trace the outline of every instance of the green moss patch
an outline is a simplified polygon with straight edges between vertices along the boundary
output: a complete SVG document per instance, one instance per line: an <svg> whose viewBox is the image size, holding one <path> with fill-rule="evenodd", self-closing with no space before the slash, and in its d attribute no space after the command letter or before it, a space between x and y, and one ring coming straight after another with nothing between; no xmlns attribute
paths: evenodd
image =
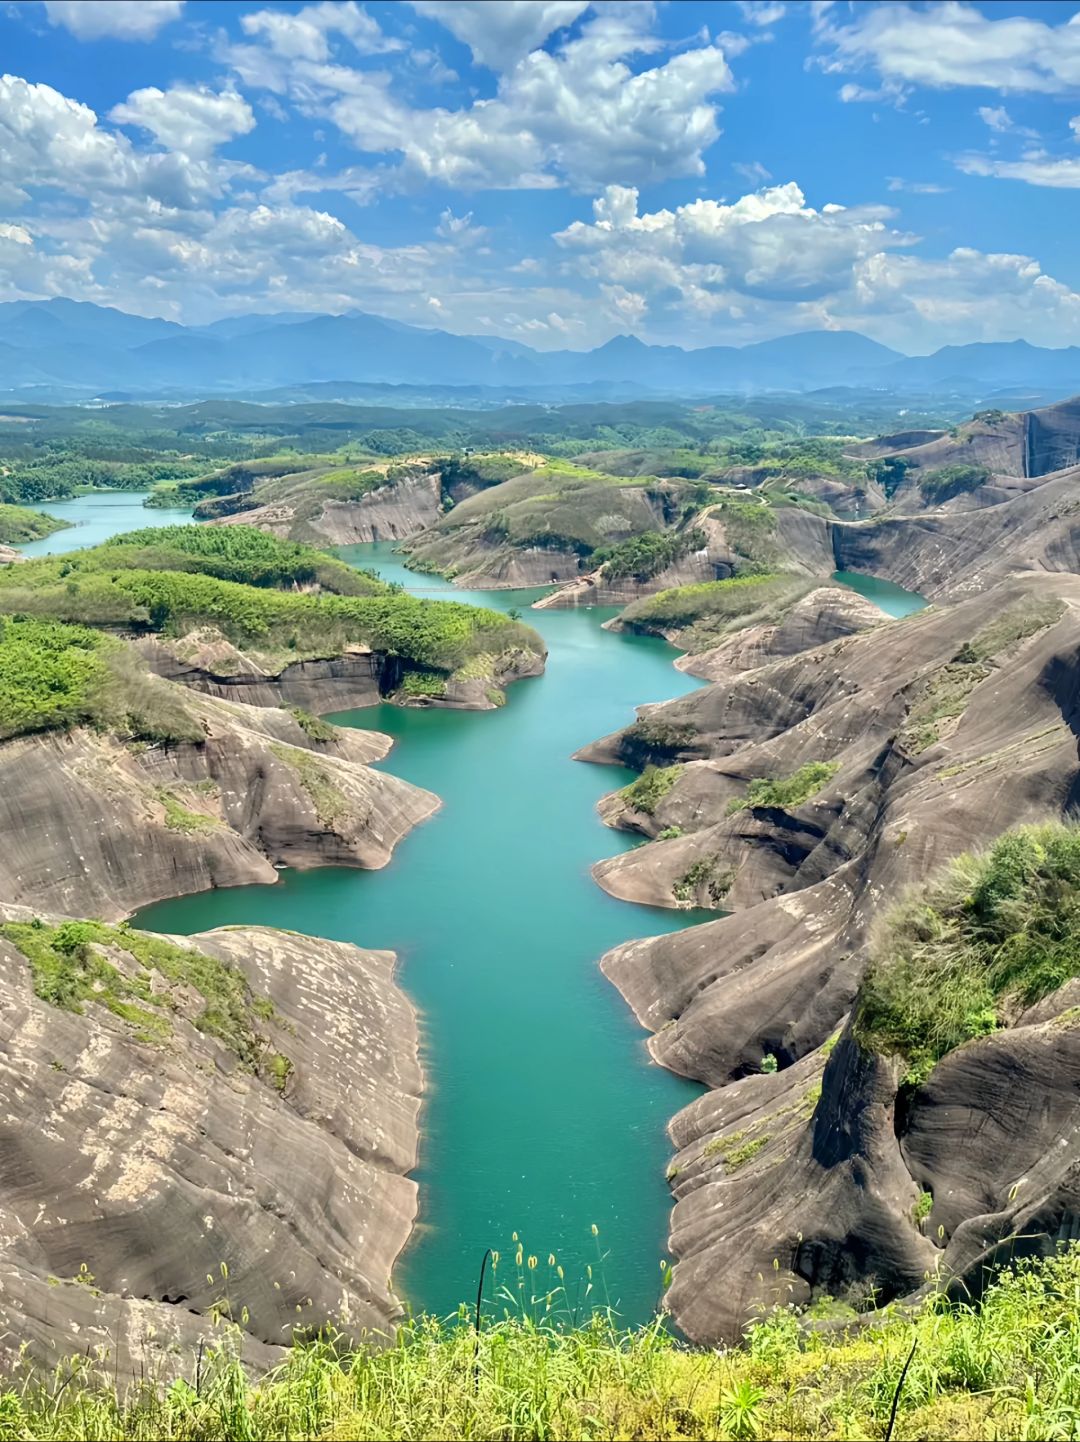
<svg viewBox="0 0 1080 1442"><path fill-rule="evenodd" d="M659 803L672 789L684 769L679 763L661 768L648 764L640 777L620 792L620 796L628 806L647 815L653 815Z"/></svg>
<svg viewBox="0 0 1080 1442"><path fill-rule="evenodd" d="M73 921L54 926L36 921L0 923L0 936L21 952L29 964L34 992L43 1002L82 1015L88 1003L102 1005L132 1028L137 1040L162 1045L172 1034L174 1016L189 1013L193 1026L222 1042L248 1071L260 1072L268 1043L262 1024L277 1019L270 999L254 995L240 970L192 948L182 947L162 938L94 921Z"/></svg>

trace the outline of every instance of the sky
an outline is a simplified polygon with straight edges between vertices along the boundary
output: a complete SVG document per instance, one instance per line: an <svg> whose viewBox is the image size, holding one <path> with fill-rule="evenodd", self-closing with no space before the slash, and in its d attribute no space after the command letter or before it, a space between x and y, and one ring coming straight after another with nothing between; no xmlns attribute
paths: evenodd
<svg viewBox="0 0 1080 1442"><path fill-rule="evenodd" d="M233 0L0 0L0 300L65 296L198 325L246 311L365 311L464 334L500 335L540 348L588 348L621 333L687 346L755 341L804 329L852 329L913 354L946 344L1022 338L1050 347L1080 343L1080 9L1069 0L1046 3L831 3L827 1L419 0L262 4Z"/></svg>

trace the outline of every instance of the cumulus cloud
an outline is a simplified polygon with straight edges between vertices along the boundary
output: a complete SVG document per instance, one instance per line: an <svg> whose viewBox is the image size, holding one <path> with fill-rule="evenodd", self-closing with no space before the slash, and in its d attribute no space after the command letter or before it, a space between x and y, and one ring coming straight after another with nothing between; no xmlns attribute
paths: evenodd
<svg viewBox="0 0 1080 1442"><path fill-rule="evenodd" d="M0 78L0 173L18 177L23 190L43 189L94 201L99 206L118 201L138 205L149 203L188 208L209 196L221 194L224 183L221 174L201 160L180 155L138 152L125 137L102 129L94 111L45 84L35 84L7 74Z"/></svg>
<svg viewBox="0 0 1080 1442"><path fill-rule="evenodd" d="M651 6L604 8L554 54L536 48L499 78L497 94L459 109L413 107L395 93L390 75L303 56L286 65L272 46L233 46L229 58L245 82L287 94L308 114L325 114L363 151L402 157L393 177L397 183L432 181L462 189L571 187L589 189L616 180L654 181L704 173L703 152L719 137L714 96L735 86L722 46L713 42L686 49L655 65L634 70L626 61L662 47L650 30Z"/></svg>
<svg viewBox="0 0 1080 1442"><path fill-rule="evenodd" d="M922 8L903 3L876 4L860 9L852 23L837 23L835 8L823 14L817 26L818 41L829 48L821 63L832 72L871 68L892 85L922 85L936 88L983 87L1002 92L1062 93L1080 85L1080 16L1073 14L1057 26L1032 16L985 14L974 5L952 0Z"/></svg>
<svg viewBox="0 0 1080 1442"><path fill-rule="evenodd" d="M151 41L165 25L178 18L183 10L184 0L45 0L45 8L50 25L65 28L79 40L110 38L131 41Z"/></svg>
<svg viewBox="0 0 1080 1442"><path fill-rule="evenodd" d="M542 44L556 31L570 25L589 8L590 0L411 0L412 8L425 17L435 19L471 49L474 60L496 71L509 69Z"/></svg>
<svg viewBox="0 0 1080 1442"><path fill-rule="evenodd" d="M109 117L115 123L134 126L147 131L165 148L182 152L190 156L208 156L218 147L239 135L248 133L255 127L255 118L250 105L233 90L217 93L202 87L177 86L165 92L153 86L135 91L124 102L114 107Z"/></svg>
<svg viewBox="0 0 1080 1442"><path fill-rule="evenodd" d="M578 255L583 271L661 300L666 306L677 300L687 313L723 313L744 298L806 302L846 286L856 261L884 249L912 245L914 238L890 227L890 210L876 205L851 209L829 204L818 210L808 206L799 185L789 183L753 192L730 204L704 198L674 209L640 214L637 189L611 185L594 203L594 222L575 222L554 237L564 251Z"/></svg>

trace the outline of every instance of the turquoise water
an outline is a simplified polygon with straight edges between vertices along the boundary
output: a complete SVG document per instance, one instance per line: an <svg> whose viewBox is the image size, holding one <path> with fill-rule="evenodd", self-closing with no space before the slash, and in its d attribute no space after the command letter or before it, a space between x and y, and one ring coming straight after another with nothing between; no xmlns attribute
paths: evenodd
<svg viewBox="0 0 1080 1442"><path fill-rule="evenodd" d="M52 536L17 547L27 557L60 553L97 545L116 534L149 526L172 525L190 520L191 510L165 510L144 508L143 501L148 492L101 492L67 500L35 504L34 508L69 523L70 528L56 532Z"/></svg>
<svg viewBox="0 0 1080 1442"><path fill-rule="evenodd" d="M860 573L845 571L835 572L832 579L854 590L878 606L890 616L898 618L912 614L923 609L929 604L923 596L905 589L889 581Z"/></svg>
<svg viewBox="0 0 1080 1442"><path fill-rule="evenodd" d="M139 915L140 925L186 933L214 925L263 922L398 951L401 982L421 1011L427 1080L420 1165L420 1225L394 1277L413 1308L447 1313L471 1292L483 1250L490 1245L509 1257L513 1230L542 1262L554 1251L574 1281L597 1256L591 1225L599 1227L607 1289L628 1322L646 1319L656 1305L668 1207L665 1122L700 1090L650 1063L641 1029L596 964L604 951L622 940L678 929L704 917L614 902L591 881L589 866L635 842L600 825L594 803L633 774L571 761L575 748L632 720L634 704L681 695L695 684L672 668L673 650L658 640L604 632L600 626L611 610L527 611L550 648L547 673L513 685L503 710L484 713L374 707L333 719L388 732L397 743L385 766L442 796L442 810L403 841L382 873L339 869L282 873L280 885L213 892L160 904ZM540 591L461 593L440 580L405 571L386 545L349 548L343 555L423 593L442 590L476 603L524 610Z"/></svg>
<svg viewBox="0 0 1080 1442"><path fill-rule="evenodd" d="M698 914L649 909L612 900L589 877L591 863L637 843L600 825L594 810L600 795L632 779L630 772L573 762L575 748L632 720L634 705L680 695L700 684L672 668L673 650L657 639L602 631L607 610L528 611L542 591L468 593L404 569L387 544L349 548L342 555L422 594L445 592L474 603L519 610L546 638L550 653L546 675L515 684L503 710L487 713L403 709L381 705L334 718L343 724L382 730L396 740L386 767L441 796L443 808L402 842L389 866L379 873L336 868L281 873L279 885L212 892L162 903L140 913L140 925L183 933L225 924L264 923L398 951L401 982L421 1011L426 1087L419 1169L420 1223L395 1274L395 1285L415 1309L447 1313L471 1292L483 1249L494 1245L509 1259L515 1230L546 1275L547 1253L557 1253L572 1287L602 1252L593 1299L614 1302L627 1322L643 1321L655 1307L669 1204L665 1122L701 1089L649 1063L644 1034L596 965L603 951L623 940L678 929L705 918ZM138 494L102 494L43 508L78 520L78 527L24 548L28 554L75 549L139 525L173 523L187 514L143 510ZM918 608L922 600L866 576L837 576L896 615Z"/></svg>

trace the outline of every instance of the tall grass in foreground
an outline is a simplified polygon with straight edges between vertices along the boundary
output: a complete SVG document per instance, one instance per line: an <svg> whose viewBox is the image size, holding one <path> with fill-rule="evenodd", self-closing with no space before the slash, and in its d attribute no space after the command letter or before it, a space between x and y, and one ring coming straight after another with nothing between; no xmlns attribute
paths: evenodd
<svg viewBox="0 0 1080 1442"><path fill-rule="evenodd" d="M48 1385L8 1383L0 1395L0 1439L340 1439L626 1439L884 1438L903 1365L918 1342L899 1401L895 1439L1063 1439L1080 1437L1080 1246L1047 1260L1020 1264L989 1289L979 1310L932 1300L916 1318L882 1315L875 1325L844 1335L806 1334L792 1312L778 1312L752 1327L746 1348L722 1352L686 1349L673 1340L660 1321L636 1331L619 1331L603 1313L566 1329L526 1315L489 1323L477 1343L464 1308L458 1320L421 1319L403 1329L396 1344L381 1352L342 1352L329 1339L297 1347L279 1369L251 1383L231 1351L235 1340L226 1332L219 1352L202 1362L198 1382L133 1386L123 1398L85 1362L62 1371Z"/></svg>

